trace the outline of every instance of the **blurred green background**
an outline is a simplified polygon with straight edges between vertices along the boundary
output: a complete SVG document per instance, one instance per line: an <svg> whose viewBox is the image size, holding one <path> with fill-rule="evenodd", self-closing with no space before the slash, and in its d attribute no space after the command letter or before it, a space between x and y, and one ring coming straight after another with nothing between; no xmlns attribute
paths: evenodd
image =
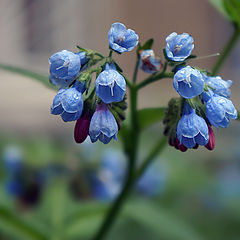
<svg viewBox="0 0 240 240"><path fill-rule="evenodd" d="M73 140L73 124L64 122L59 118L50 114L49 110L55 92L29 78L0 70L0 107L1 111L0 124L0 239L51 239L60 240L81 239L86 240L91 238L99 225L112 199L100 199L90 192L93 185L88 182L88 173L96 174L107 150L121 151L121 139L106 146L97 143L92 145L89 141L81 145L75 144ZM107 32L112 23L117 21L122 22L137 32L142 43L152 36L155 40L154 51L162 57L162 50L165 46L165 37L172 32L189 32L195 39L195 48L193 53L202 56L219 52L232 34L234 28L208 1L188 0L151 0L147 1L105 0L72 0L66 1L58 0L0 0L0 27L1 31L0 46L0 63L22 67L48 75L48 57L58 50L65 49L75 51L75 44L98 50L104 54L108 54ZM167 146L162 154L156 160L162 167L160 174L164 174L163 189L152 197L134 191L109 235L106 239L167 240L240 240L240 133L239 122L233 121L228 129L216 129L216 148L211 152L203 148L182 153ZM140 92L139 108L165 106L171 97L177 96L172 86L172 82L167 79L149 86ZM236 108L240 109L240 99L238 93L240 89L239 73L240 57L240 44L238 43L229 57L221 71L222 79L233 79L232 98ZM26 192L20 197L11 193L8 186L12 173L6 165L6 152L13 149L24 166L24 185ZM160 122L145 130L141 139L141 148L138 161L142 160L155 141L162 135L163 127ZM135 60L134 52L117 57L126 75L131 76ZM217 58L194 60L193 64L210 70ZM148 75L141 73L138 79L142 79Z"/></svg>

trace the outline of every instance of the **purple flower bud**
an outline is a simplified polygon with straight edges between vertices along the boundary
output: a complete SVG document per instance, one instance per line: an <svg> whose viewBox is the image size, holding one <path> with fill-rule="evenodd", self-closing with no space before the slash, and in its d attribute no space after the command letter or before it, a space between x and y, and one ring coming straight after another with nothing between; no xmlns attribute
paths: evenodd
<svg viewBox="0 0 240 240"><path fill-rule="evenodd" d="M209 150L213 150L215 146L215 136L213 131L210 125L208 125L209 139L208 143L204 146Z"/></svg>
<svg viewBox="0 0 240 240"><path fill-rule="evenodd" d="M87 137L89 133L89 129L91 117L86 113L84 115L79 118L76 122L74 130L74 138L76 142L76 143L80 143L84 142Z"/></svg>
<svg viewBox="0 0 240 240"><path fill-rule="evenodd" d="M153 50L149 49L150 50L145 50L141 52L140 57L140 64L139 66L144 72L149 73L154 73L160 70L161 65L161 61L160 58L155 57Z"/></svg>

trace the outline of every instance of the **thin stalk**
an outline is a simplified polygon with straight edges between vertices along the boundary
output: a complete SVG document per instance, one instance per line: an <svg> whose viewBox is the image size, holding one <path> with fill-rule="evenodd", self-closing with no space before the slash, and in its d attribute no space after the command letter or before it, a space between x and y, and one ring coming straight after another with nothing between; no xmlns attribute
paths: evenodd
<svg viewBox="0 0 240 240"><path fill-rule="evenodd" d="M135 86L131 86L130 89L130 93L131 115L131 130L130 134L132 145L130 150L128 154L129 159L128 163L128 167L127 178L123 187L122 191L113 203L106 216L102 224L93 239L94 240L102 240L107 234L117 218L118 215L131 190L134 185L134 179L135 181L134 174L135 164L136 160L138 144L138 136L139 138L138 129L137 108L137 90Z"/></svg>
<svg viewBox="0 0 240 240"><path fill-rule="evenodd" d="M136 87L138 89L140 89L144 87L149 84L164 78L172 78L174 75L174 73L170 72L163 72L165 71L162 72L158 74L152 75L144 80L145 81L140 82Z"/></svg>
<svg viewBox="0 0 240 240"><path fill-rule="evenodd" d="M212 75L216 75L219 71L225 61L232 50L236 44L238 40L240 35L240 32L236 27L231 37L225 46L220 54L220 56L212 70Z"/></svg>
<svg viewBox="0 0 240 240"><path fill-rule="evenodd" d="M134 72L133 77L133 83L135 84L136 83L139 66L140 60L139 54L137 54L137 58Z"/></svg>

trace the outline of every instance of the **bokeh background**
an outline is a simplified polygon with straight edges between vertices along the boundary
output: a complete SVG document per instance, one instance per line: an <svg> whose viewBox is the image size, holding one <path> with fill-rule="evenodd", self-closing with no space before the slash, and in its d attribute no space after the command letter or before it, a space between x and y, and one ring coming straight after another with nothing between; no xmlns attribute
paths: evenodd
<svg viewBox="0 0 240 240"><path fill-rule="evenodd" d="M89 193L89 189L96 187L100 191L95 182L88 183L86 173L97 174L103 160L110 156L118 161L117 155L121 147L121 141L107 145L86 143L82 145L76 145L73 140L73 124L64 122L58 117L50 115L50 106L55 93L32 79L0 70L0 108L1 112L0 121L1 186L0 195L0 239L37 239L29 233L28 224L30 223L40 232L47 232L54 239L88 239L94 232L113 197L108 195L104 197ZM48 75L48 57L62 49L76 51L75 45L97 50L107 56L108 52L107 33L113 22L121 22L138 32L141 43L152 37L155 41L154 48L157 55L163 57L162 50L165 46L165 38L172 32L188 32L194 37L195 43L194 55L203 56L219 52L228 40L233 31L232 25L206 0L150 0L146 1L108 0L17 0L0 0L0 63L21 67ZM239 122L233 121L228 129L216 130L216 148L211 152L203 148L181 154L168 146L156 161L161 167L158 175L163 177L149 182L146 188L153 188L154 194L134 193L110 234L109 239L171 239L175 240L182 239L236 240L240 238L240 133ZM27 181L33 182L33 189L20 200L6 187L12 173L4 163L6 156L12 156L27 165L25 170L30 176ZM177 96L169 78L141 90L139 98L139 108L165 106L171 97ZM232 99L236 107L240 110L240 98L238 93L240 89L240 43L238 43L221 70L221 77L233 80ZM141 141L142 147L139 156L139 162L144 157L153 142L161 136L163 127L160 122L146 130ZM127 76L132 76L135 63L135 51L115 57ZM191 64L207 69L211 69L217 57L201 60L193 60ZM103 171L104 181L112 181L107 172ZM110 185L110 191L116 191L120 187ZM148 75L140 72L139 81ZM22 179L17 178L16 183Z"/></svg>

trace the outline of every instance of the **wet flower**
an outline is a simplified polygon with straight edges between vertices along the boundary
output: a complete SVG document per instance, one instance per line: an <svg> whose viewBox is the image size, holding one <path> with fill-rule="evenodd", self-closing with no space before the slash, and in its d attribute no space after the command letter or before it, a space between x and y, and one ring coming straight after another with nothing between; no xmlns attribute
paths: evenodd
<svg viewBox="0 0 240 240"><path fill-rule="evenodd" d="M219 95L223 97L230 98L231 92L230 88L232 84L232 81L230 80L225 81L219 76L214 77L210 77L204 74L202 74L205 82L211 89L214 93Z"/></svg>
<svg viewBox="0 0 240 240"><path fill-rule="evenodd" d="M206 103L206 114L208 119L211 124L212 125L217 128L220 127L224 128L228 127L229 123L230 123L230 119L236 119L237 117L237 111L234 106L232 102L228 99L224 97L214 94L213 96L209 97L208 101Z"/></svg>
<svg viewBox="0 0 240 240"><path fill-rule="evenodd" d="M100 73L97 78L95 82L96 92L97 96L105 103L119 102L122 101L126 90L126 83L124 77L116 71L116 68L114 64L108 65L110 64L106 64L105 69L105 70Z"/></svg>
<svg viewBox="0 0 240 240"><path fill-rule="evenodd" d="M193 40L192 36L187 33L179 34L175 33L177 32L172 32L166 39L167 44L166 47L166 52L167 58L173 61L179 62L180 61L184 61L191 53L194 47Z"/></svg>
<svg viewBox="0 0 240 240"><path fill-rule="evenodd" d="M196 144L198 144L204 146L208 143L209 138L208 133L208 127L204 119L196 114L195 109L193 109L187 104L185 104L184 108L183 115L179 121L177 127L177 137L181 145L182 144L188 148L192 148L196 146Z"/></svg>
<svg viewBox="0 0 240 240"><path fill-rule="evenodd" d="M134 31L130 29L126 29L125 25L117 22L117 23L112 24L112 25L108 33L108 39L110 48L114 50L119 53L128 52L132 50L137 46L138 42L138 36Z"/></svg>
<svg viewBox="0 0 240 240"><path fill-rule="evenodd" d="M187 98L192 98L202 93L204 89L204 82L203 78L201 74L198 70L194 69L189 66L186 66L177 71L174 76L173 81L173 85L175 89L182 97Z"/></svg>
<svg viewBox="0 0 240 240"><path fill-rule="evenodd" d="M55 115L61 115L62 119L66 122L70 121L74 121L80 118L83 108L83 103L82 94L83 88L82 83L76 82L72 88L66 89L60 89L54 99L51 108L51 113Z"/></svg>
<svg viewBox="0 0 240 240"><path fill-rule="evenodd" d="M86 58L86 54L84 52L77 54L74 53L66 50L61 51L54 54L49 58L50 68L50 76L49 78L51 83L62 88L64 88L70 85L76 78L79 74L82 65L87 62Z"/></svg>
<svg viewBox="0 0 240 240"><path fill-rule="evenodd" d="M154 73L160 70L161 65L161 61L160 58L155 57L153 50L149 49L150 50L145 50L141 52L140 57L140 64L139 66L144 72L149 73Z"/></svg>
<svg viewBox="0 0 240 240"><path fill-rule="evenodd" d="M118 126L116 121L113 115L108 108L107 104L101 103L101 104L97 106L96 110L93 115L91 120L89 129L89 133L91 140L93 143L99 140L105 144L108 144L111 140L112 138L116 140L117 140Z"/></svg>
<svg viewBox="0 0 240 240"><path fill-rule="evenodd" d="M85 113L84 115L79 118L76 122L74 130L74 138L76 142L76 143L80 143L84 142L87 137L89 133L89 129L90 123L91 118L88 113Z"/></svg>

